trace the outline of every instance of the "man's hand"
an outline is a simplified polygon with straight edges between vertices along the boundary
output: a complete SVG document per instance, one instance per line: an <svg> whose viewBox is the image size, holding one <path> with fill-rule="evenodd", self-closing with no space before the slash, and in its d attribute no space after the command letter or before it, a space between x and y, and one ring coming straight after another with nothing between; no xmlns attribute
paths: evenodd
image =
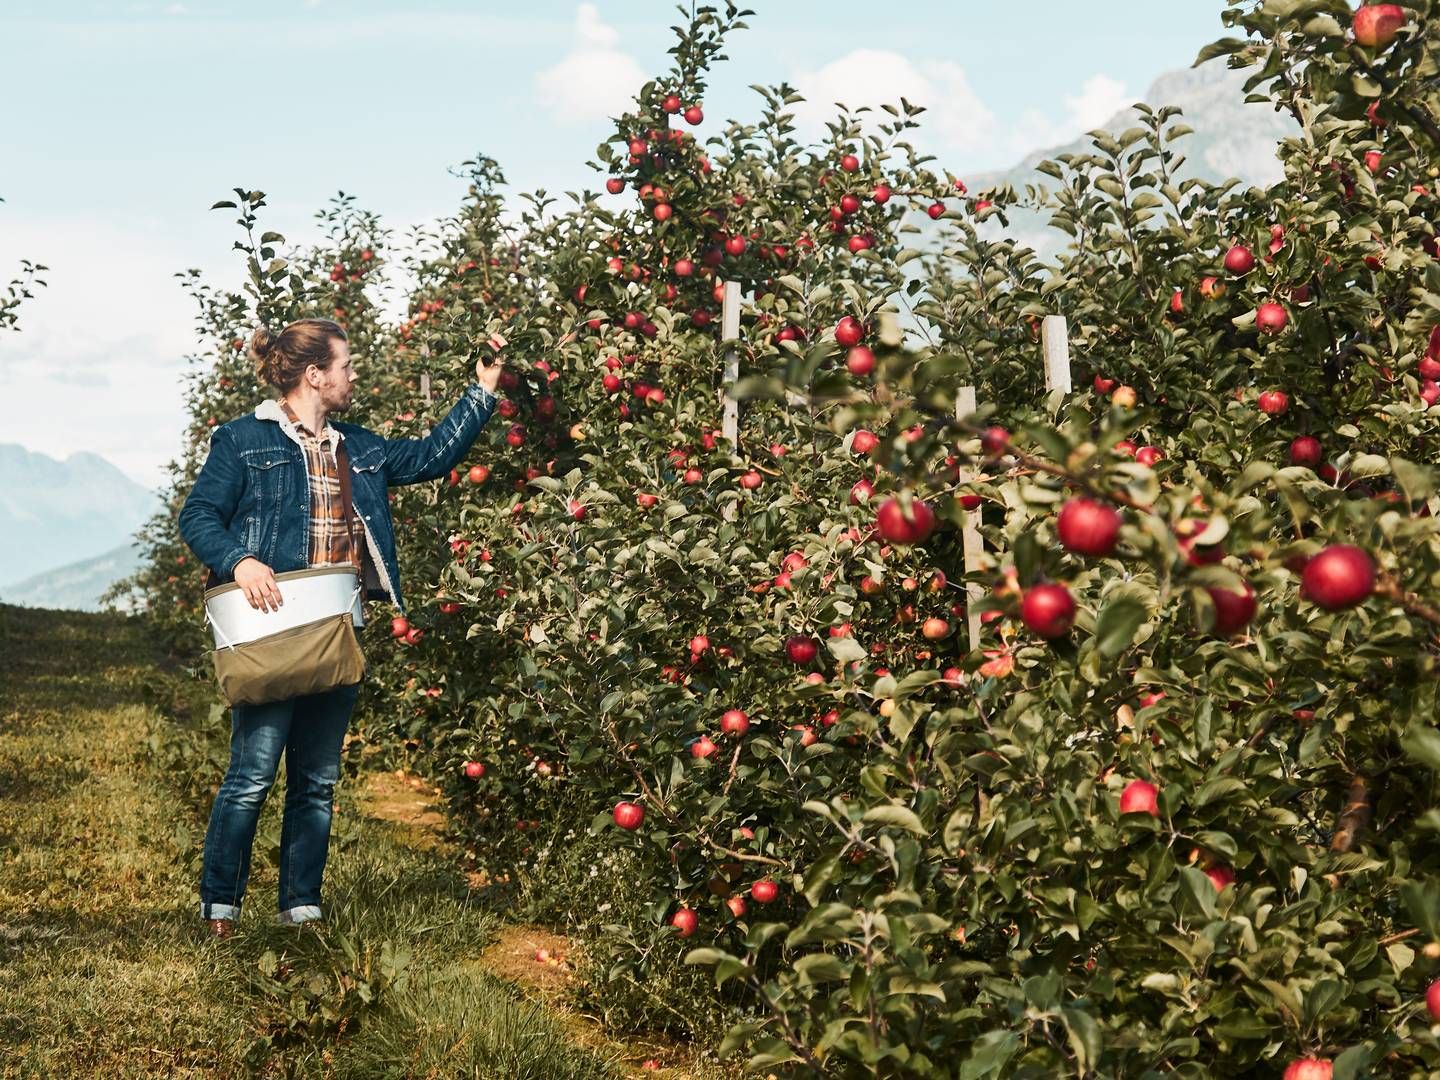
<svg viewBox="0 0 1440 1080"><path fill-rule="evenodd" d="M252 607L258 610L278 611L283 602L272 569L253 556L247 556L236 564L233 577Z"/></svg>
<svg viewBox="0 0 1440 1080"><path fill-rule="evenodd" d="M504 368L504 358L499 354L501 349L508 343L497 331L489 340L488 345L496 352L493 360L487 365L483 357L476 362L476 379L479 384L492 394L496 393L500 375Z"/></svg>

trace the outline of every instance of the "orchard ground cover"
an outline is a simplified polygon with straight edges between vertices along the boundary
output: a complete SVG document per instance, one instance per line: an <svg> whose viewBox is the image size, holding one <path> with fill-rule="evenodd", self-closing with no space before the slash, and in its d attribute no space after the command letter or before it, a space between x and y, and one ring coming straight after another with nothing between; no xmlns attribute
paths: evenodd
<svg viewBox="0 0 1440 1080"><path fill-rule="evenodd" d="M514 358L496 419L448 477L392 493L410 603L366 631L373 676L357 719L363 741L440 786L468 868L507 883L516 907L587 942L589 994L611 1022L669 1026L780 1074L917 1077L1428 1075L1440 1061L1426 990L1440 973L1435 697L1440 568L1432 455L1440 374L1440 275L1434 217L1440 146L1436 6L1269 0L1216 5L1227 35L1198 58L1249 68L1251 97L1294 115L1300 134L1277 147L1285 178L1265 189L1183 177L1185 120L1166 106L1139 107L1135 125L1040 166L1046 185L974 191L908 143L924 109L903 100L870 115L842 109L817 146L794 138L792 87L757 87L761 113L698 142L705 89L749 13L732 6L682 12L672 68L645 85L591 163L621 210L587 192L527 195L517 224L503 223L500 166L477 154L463 205L402 262L418 283L404 322L385 325L365 291L389 263L389 234L343 197L326 214L327 242L281 255L283 236L258 230L264 193L235 189L250 279L243 294L219 294L192 279L207 343L189 392L194 423L172 494L178 508L215 424L248 409L260 392L242 349L249 326L316 314L343 320L369 385L354 419L395 435L417 435L453 401L482 342L502 329ZM135 579L157 633L202 671L196 569L162 514L149 529L150 565ZM1065 315L1078 389L1047 392L1038 352L1043 317ZM1017 210L1041 214L1066 245L1045 259L1006 232ZM744 292L736 342L723 333L724 282ZM968 523L983 535L986 558L968 567L960 536Z"/></svg>

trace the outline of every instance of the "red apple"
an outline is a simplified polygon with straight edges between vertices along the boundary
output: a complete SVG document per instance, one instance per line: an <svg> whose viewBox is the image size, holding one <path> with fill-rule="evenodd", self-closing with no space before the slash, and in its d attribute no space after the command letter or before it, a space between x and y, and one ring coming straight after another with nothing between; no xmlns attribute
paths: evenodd
<svg viewBox="0 0 1440 1080"><path fill-rule="evenodd" d="M1440 1021L1440 978L1428 985L1425 996L1427 1010L1434 1020Z"/></svg>
<svg viewBox="0 0 1440 1080"><path fill-rule="evenodd" d="M882 205L890 199L891 191L888 185L880 184L874 187L871 197L876 204Z"/></svg>
<svg viewBox="0 0 1440 1080"><path fill-rule="evenodd" d="M1206 300L1215 300L1225 292L1225 284L1215 277L1207 276L1201 279L1199 286L1199 295Z"/></svg>
<svg viewBox="0 0 1440 1080"><path fill-rule="evenodd" d="M862 478L852 486L849 498L851 505L858 505L869 500L874 494L874 486L868 479Z"/></svg>
<svg viewBox="0 0 1440 1080"><path fill-rule="evenodd" d="M846 362L847 369L854 375L863 376L870 374L875 366L875 358L873 352L867 347L863 345L855 345L848 351Z"/></svg>
<svg viewBox="0 0 1440 1080"><path fill-rule="evenodd" d="M607 180L606 185L607 191L612 194L619 194L625 189L625 181L618 177L612 177Z"/></svg>
<svg viewBox="0 0 1440 1080"><path fill-rule="evenodd" d="M1073 598L1065 586L1058 584L1040 584L1025 590L1021 608L1021 617L1029 629L1040 636L1049 639L1061 638L1070 630L1076 615L1076 606Z"/></svg>
<svg viewBox="0 0 1440 1080"><path fill-rule="evenodd" d="M691 755L696 758L706 758L715 753L718 748L708 735L703 735L690 744Z"/></svg>
<svg viewBox="0 0 1440 1080"><path fill-rule="evenodd" d="M773 902L778 895L778 886L772 879L759 879L753 883L750 890L751 897L757 902L767 904Z"/></svg>
<svg viewBox="0 0 1440 1080"><path fill-rule="evenodd" d="M851 443L851 451L858 454L869 454L879 443L878 437L866 429L859 429L854 433Z"/></svg>
<svg viewBox="0 0 1440 1080"><path fill-rule="evenodd" d="M799 635L789 637L785 644L786 653L790 661L798 665L804 665L812 662L816 657L818 650L818 642L811 637Z"/></svg>
<svg viewBox="0 0 1440 1080"><path fill-rule="evenodd" d="M909 504L909 514L906 513L897 497L892 497L881 504L877 512L876 527L881 536L891 544L911 545L922 543L930 536L935 524L933 512L923 500L911 497Z"/></svg>
<svg viewBox="0 0 1440 1080"><path fill-rule="evenodd" d="M1269 390L1261 393L1257 400L1257 405L1260 411L1267 415L1282 415L1288 411L1289 405L1289 398L1285 392L1278 390Z"/></svg>
<svg viewBox="0 0 1440 1080"><path fill-rule="evenodd" d="M1308 560L1302 573L1301 595L1327 610L1333 611L1349 608L1360 604L1373 592L1375 583L1375 566L1369 554L1359 547L1341 544L1328 546Z"/></svg>
<svg viewBox="0 0 1440 1080"><path fill-rule="evenodd" d="M1158 787L1144 780L1133 780L1123 790L1118 804L1121 814L1127 813L1142 812L1159 817L1158 802Z"/></svg>
<svg viewBox="0 0 1440 1080"><path fill-rule="evenodd" d="M722 716L720 722L720 728L723 733L743 736L748 730L750 725L747 714L743 710L733 709L726 711Z"/></svg>
<svg viewBox="0 0 1440 1080"><path fill-rule="evenodd" d="M1295 437L1290 445L1289 452L1289 460L1292 465L1308 467L1312 468L1322 460L1323 452L1320 442L1312 436L1302 436Z"/></svg>
<svg viewBox="0 0 1440 1080"><path fill-rule="evenodd" d="M847 348L858 344L864 336L864 328L853 316L844 316L836 326L834 333L836 342L842 346Z"/></svg>
<svg viewBox="0 0 1440 1080"><path fill-rule="evenodd" d="M763 475L753 469L748 471L741 476L739 481L740 485L747 490L757 490L763 483Z"/></svg>
<svg viewBox="0 0 1440 1080"><path fill-rule="evenodd" d="M676 928L680 937L684 938L692 935L698 927L698 917L692 909L682 907L675 912L670 921L670 925Z"/></svg>
<svg viewBox="0 0 1440 1080"><path fill-rule="evenodd" d="M1282 1076L1282 1080L1332 1080L1332 1064L1329 1060L1307 1057L1292 1061L1286 1068Z"/></svg>
<svg viewBox="0 0 1440 1080"><path fill-rule="evenodd" d="M1224 267L1228 272L1238 275L1244 275L1254 268L1255 259L1249 248L1243 245L1237 244L1228 249L1224 257Z"/></svg>
<svg viewBox="0 0 1440 1080"><path fill-rule="evenodd" d="M1057 518L1057 532L1062 545L1069 551L1095 557L1106 557L1112 553L1116 545L1122 522L1119 512L1106 504L1083 496L1066 501Z"/></svg>
<svg viewBox="0 0 1440 1080"><path fill-rule="evenodd" d="M1252 620L1257 610L1257 602L1254 592L1248 584L1243 582L1237 587L1210 587L1206 590L1215 605L1214 633L1229 637L1239 631Z"/></svg>
<svg viewBox="0 0 1440 1080"><path fill-rule="evenodd" d="M464 771L466 776L471 779L478 779L484 776L485 772L485 768L484 764L478 761L469 760L464 763Z"/></svg>
<svg viewBox="0 0 1440 1080"><path fill-rule="evenodd" d="M636 803L625 801L621 801L614 806L613 813L613 819L617 826L628 831L636 830L642 823L645 815L644 807Z"/></svg>
<svg viewBox="0 0 1440 1080"><path fill-rule="evenodd" d="M1108 395L1117 386L1117 380L1103 377L1097 374L1093 379L1092 383L1096 393L1103 395Z"/></svg>
<svg viewBox="0 0 1440 1080"><path fill-rule="evenodd" d="M950 626L947 620L937 617L931 617L926 619L922 626L922 635L928 640L941 640L950 633Z"/></svg>
<svg viewBox="0 0 1440 1080"><path fill-rule="evenodd" d="M1256 325L1261 332L1272 335L1280 333L1288 323L1288 314L1283 305L1273 302L1267 302L1259 305L1256 311Z"/></svg>
<svg viewBox="0 0 1440 1080"><path fill-rule="evenodd" d="M700 124L703 120L703 111L699 105L692 105L684 110L683 114L685 121L693 126Z"/></svg>
<svg viewBox="0 0 1440 1080"><path fill-rule="evenodd" d="M407 644L414 645L419 643L423 636L424 632L421 628L416 627L412 627L404 634L404 639Z"/></svg>
<svg viewBox="0 0 1440 1080"><path fill-rule="evenodd" d="M945 212L945 206L943 202L938 201L929 205L926 211L929 217L933 220L939 219Z"/></svg>
<svg viewBox="0 0 1440 1080"><path fill-rule="evenodd" d="M1228 866L1222 864L1207 868L1204 872L1215 888L1218 894L1235 880L1235 871Z"/></svg>
<svg viewBox="0 0 1440 1080"><path fill-rule="evenodd" d="M470 482L475 485L479 485L485 483L488 478L490 471L487 466L481 465L474 465L468 470L467 477Z"/></svg>
<svg viewBox="0 0 1440 1080"><path fill-rule="evenodd" d="M405 637L410 628L407 617L396 617L391 620L391 629L392 637L397 638L401 638Z"/></svg>
<svg viewBox="0 0 1440 1080"><path fill-rule="evenodd" d="M1391 3L1362 5L1354 14L1352 24L1355 39L1358 44L1372 48L1384 49L1389 46L1406 22L1406 12L1400 5Z"/></svg>

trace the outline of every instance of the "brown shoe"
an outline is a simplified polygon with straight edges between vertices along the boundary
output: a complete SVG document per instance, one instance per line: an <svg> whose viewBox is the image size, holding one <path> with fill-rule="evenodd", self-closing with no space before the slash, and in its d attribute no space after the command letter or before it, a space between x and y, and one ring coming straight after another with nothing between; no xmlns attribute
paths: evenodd
<svg viewBox="0 0 1440 1080"><path fill-rule="evenodd" d="M233 920L224 918L213 918L207 920L207 928L210 935L216 938L230 938L234 933Z"/></svg>

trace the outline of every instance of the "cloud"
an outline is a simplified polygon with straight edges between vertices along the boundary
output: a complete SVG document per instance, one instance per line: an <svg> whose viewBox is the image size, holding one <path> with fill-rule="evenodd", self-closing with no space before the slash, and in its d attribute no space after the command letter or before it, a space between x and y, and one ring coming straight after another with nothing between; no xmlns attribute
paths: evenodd
<svg viewBox="0 0 1440 1080"><path fill-rule="evenodd" d="M915 144L930 152L969 155L968 165L1005 166L1033 150L1062 143L1104 124L1117 112L1134 102L1122 82L1102 73L1087 78L1077 93L1063 97L1064 113L1058 116L1031 107L1004 124L974 89L964 68L949 60L914 60L892 51L861 48L818 68L798 71L789 80L806 99L792 106L798 134L811 139L825 135L825 124L838 116L837 101L854 111L861 106L872 106L872 113L861 115L862 126L869 131L890 116L877 110L882 103L898 106L901 98L927 109L918 118L921 125Z"/></svg>
<svg viewBox="0 0 1440 1080"><path fill-rule="evenodd" d="M979 147L992 133L997 119L974 91L963 68L951 61L913 61L893 51L858 49L818 69L798 71L790 80L806 100L793 105L795 124L801 133L812 137L824 132L824 124L837 116L836 101L853 110L861 106L897 105L902 96L913 105L924 105L927 110L920 118L923 129L938 133L950 147L963 150ZM866 127L890 117L883 113L867 122Z"/></svg>
<svg viewBox="0 0 1440 1080"><path fill-rule="evenodd" d="M591 3L583 3L578 8L574 27L575 45L558 63L537 73L535 83L538 102L566 122L604 119L626 112L647 76L635 59L617 48L620 38L618 31L602 22L597 7Z"/></svg>

